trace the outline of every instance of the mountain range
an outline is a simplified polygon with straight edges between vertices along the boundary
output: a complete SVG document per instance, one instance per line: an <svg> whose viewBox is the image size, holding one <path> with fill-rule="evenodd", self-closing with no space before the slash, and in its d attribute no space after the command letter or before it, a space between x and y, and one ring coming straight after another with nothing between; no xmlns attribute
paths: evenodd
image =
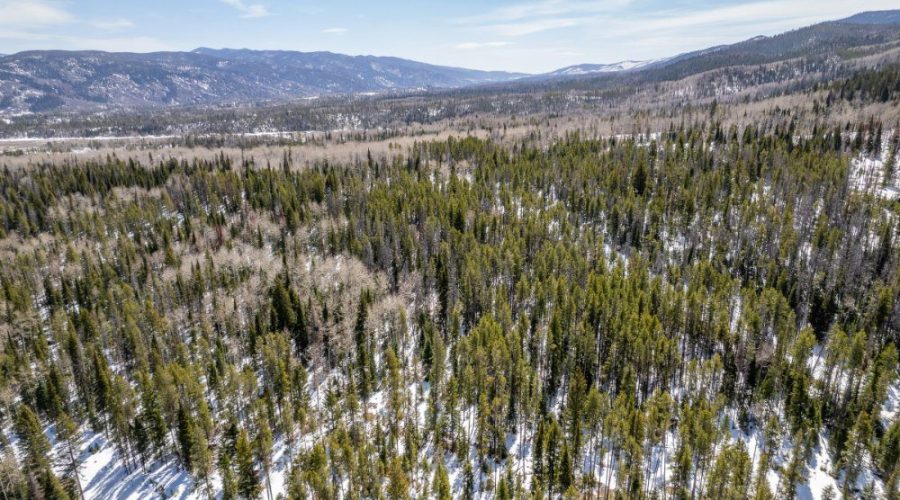
<svg viewBox="0 0 900 500"><path fill-rule="evenodd" d="M839 21L822 23L771 37L757 37L736 44L714 47L665 59L571 66L538 76L498 71L483 71L434 65L392 57L353 56L324 52L268 51L200 48L190 52L116 53L93 51L29 51L0 57L0 113L5 115L57 111L145 108L184 105L222 105L310 98L327 95L402 92L465 88L488 84L521 85L526 89L535 82L579 81L626 76L651 81L675 79L723 67L766 63L800 57L845 57L849 51L887 50L900 46L900 10L861 13Z"/></svg>
<svg viewBox="0 0 900 500"><path fill-rule="evenodd" d="M359 93L436 88L453 88L482 83L505 81L523 76L513 73L480 71L431 65L397 58L365 56L350 56L325 52L261 51L199 48L191 52L113 53L94 51L28 51L0 58L0 109L9 112L36 112L60 108L135 107L234 103L286 99L337 93Z"/></svg>
<svg viewBox="0 0 900 500"><path fill-rule="evenodd" d="M667 60L664 59L638 61L628 60L607 64L583 64L570 66L541 75L537 75L538 78L552 78L607 73L613 73L638 70L644 68L654 65L663 63Z"/></svg>

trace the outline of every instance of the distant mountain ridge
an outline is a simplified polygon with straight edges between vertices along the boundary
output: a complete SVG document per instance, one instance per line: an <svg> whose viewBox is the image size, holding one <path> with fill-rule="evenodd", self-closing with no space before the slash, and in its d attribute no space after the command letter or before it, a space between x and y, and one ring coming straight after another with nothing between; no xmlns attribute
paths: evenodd
<svg viewBox="0 0 900 500"><path fill-rule="evenodd" d="M656 59L641 61L627 60L606 64L583 64L566 67L555 71L537 76L542 78L564 76L583 75L601 73L612 73L638 70L658 63L664 61L664 59Z"/></svg>
<svg viewBox="0 0 900 500"><path fill-rule="evenodd" d="M888 10L884 11L871 11L860 13L855 15L838 21L839 23L852 24L866 24L873 25L896 24L900 24L900 10Z"/></svg>
<svg viewBox="0 0 900 500"><path fill-rule="evenodd" d="M351 56L324 52L261 51L201 48L191 52L117 53L94 51L31 51L0 57L0 110L9 113L37 112L58 109L75 109L105 107L141 107L220 104L287 99L331 94L372 93L401 90L454 88L482 83L508 81L524 75L514 73L481 71L433 65L391 57Z"/></svg>
<svg viewBox="0 0 900 500"><path fill-rule="evenodd" d="M604 86L616 82L638 82L676 80L708 71L736 66L760 65L797 58L841 58L848 49L859 49L876 50L880 47L886 49L900 44L900 10L864 12L842 20L825 22L771 36L756 36L744 41L728 45L720 45L681 54L670 58L640 63L629 61L634 67L623 67L621 71L606 70L617 65L586 65L572 66L543 75L517 80L509 84L512 88L527 86L539 81L544 85L564 86L565 81L579 82L579 86L590 86L592 81Z"/></svg>
<svg viewBox="0 0 900 500"><path fill-rule="evenodd" d="M360 85L365 86L360 75L349 75L350 70L368 70L389 75L378 81L384 88L453 87L465 84L510 80L525 75L500 71L481 71L462 68L434 65L393 57L365 56L352 56L328 52L303 52L278 50L216 49L202 47L191 52L227 60L232 60L250 63L263 63L271 65L284 78L295 78L304 72L311 74L318 72L333 79L328 81L331 86L342 78L349 78L348 86Z"/></svg>
<svg viewBox="0 0 900 500"><path fill-rule="evenodd" d="M796 58L844 58L849 49L876 50L900 46L900 10L863 12L838 21L826 22L772 36L758 36L739 43L712 47L664 59L569 66L540 76L496 71L484 71L433 65L394 57L354 56L324 52L199 48L190 52L116 53L93 51L29 51L0 57L0 114L9 115L39 112L131 108L150 108L180 105L231 105L332 95L398 92L465 88L479 85L506 86L521 91L566 87L568 81L581 86L637 83L678 79L716 69L745 65L759 65Z"/></svg>

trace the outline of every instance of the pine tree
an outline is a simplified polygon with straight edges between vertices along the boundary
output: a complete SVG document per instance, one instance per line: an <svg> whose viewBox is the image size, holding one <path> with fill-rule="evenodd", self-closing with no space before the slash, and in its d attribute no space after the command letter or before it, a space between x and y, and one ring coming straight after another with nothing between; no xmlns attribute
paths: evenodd
<svg viewBox="0 0 900 500"><path fill-rule="evenodd" d="M41 495L48 500L64 500L70 498L62 484L53 472L50 461L51 446L43 432L42 426L38 418L28 405L23 404L18 407L15 425L17 433L21 440L21 444L25 458L24 464L26 473L31 479L32 483L39 484Z"/></svg>
<svg viewBox="0 0 900 500"><path fill-rule="evenodd" d="M179 449L179 455L183 467L189 472L193 472L194 468L193 460L195 451L197 444L197 438L194 423L189 411L184 405L179 405L177 427L177 433Z"/></svg>
<svg viewBox="0 0 900 500"><path fill-rule="evenodd" d="M60 449L59 461L62 465L64 479L73 483L75 493L78 498L84 500L84 494L80 476L81 433L77 424L67 413L62 413L57 421L57 436L62 445Z"/></svg>
<svg viewBox="0 0 900 500"><path fill-rule="evenodd" d="M388 485L387 489L388 497L395 500L400 500L409 498L409 481L405 471L403 469L400 459L396 456L388 466L387 474L388 478Z"/></svg>
<svg viewBox="0 0 900 500"><path fill-rule="evenodd" d="M474 474L471 463L467 460L464 467L463 488L463 493L462 498L465 500L473 500L475 495L475 481Z"/></svg>
<svg viewBox="0 0 900 500"><path fill-rule="evenodd" d="M570 456L569 446L564 442L562 446L562 452L560 457L559 474L558 485L559 483L559 490L564 492L572 486L574 482L574 473L571 454Z"/></svg>
<svg viewBox="0 0 900 500"><path fill-rule="evenodd" d="M219 451L218 469L221 477L222 487L222 496L223 500L234 500L238 494L238 486L234 475L234 471L231 460L231 452L227 450L224 445Z"/></svg>
<svg viewBox="0 0 900 500"><path fill-rule="evenodd" d="M497 487L496 500L511 500L512 496L510 488L507 482L505 477L502 477L499 482Z"/></svg>
<svg viewBox="0 0 900 500"><path fill-rule="evenodd" d="M142 373L137 376L140 382L141 394L141 414L140 418L142 426L147 430L150 444L155 453L161 453L166 447L167 426L165 422L160 404L157 390L152 380L146 374Z"/></svg>
<svg viewBox="0 0 900 500"><path fill-rule="evenodd" d="M363 290L360 294L356 321L354 329L354 333L356 345L357 368L356 373L358 373L360 396L363 400L367 400L373 388L375 376L374 354L372 351L371 338L366 326L368 315L368 311L370 296L368 290Z"/></svg>
<svg viewBox="0 0 900 500"><path fill-rule="evenodd" d="M385 353L385 362L387 370L386 377L388 404L388 409L390 413L390 419L391 431L395 436L404 417L403 412L403 392L399 360L394 352L393 348L389 346Z"/></svg>
<svg viewBox="0 0 900 500"><path fill-rule="evenodd" d="M261 465L263 474L265 475L266 487L268 498L271 500L272 498L270 479L270 470L272 466L272 458L273 438L268 419L262 418L258 424L259 430L256 439L255 445L257 460Z"/></svg>
<svg viewBox="0 0 900 500"><path fill-rule="evenodd" d="M287 494L289 499L304 499L308 497L307 489L304 481L301 467L292 464L287 480Z"/></svg>
<svg viewBox="0 0 900 500"><path fill-rule="evenodd" d="M316 496L323 498L329 498L333 493L328 473L328 460L326 448L322 443L317 443L302 459L303 476L305 481Z"/></svg>
<svg viewBox="0 0 900 500"><path fill-rule="evenodd" d="M448 474L442 460L439 460L435 469L432 488L435 496L438 500L448 500L452 498L452 492Z"/></svg>
<svg viewBox="0 0 900 500"><path fill-rule="evenodd" d="M769 457L768 453L764 451L761 455L756 477L754 481L753 496L753 500L768 500L774 498L771 492L768 481L767 476L769 469Z"/></svg>
<svg viewBox="0 0 900 500"><path fill-rule="evenodd" d="M20 439L20 443L23 453L25 470L34 477L37 477L50 467L50 458L51 446L43 432L43 428L37 416L27 404L20 404L16 413L15 429Z"/></svg>
<svg viewBox="0 0 900 500"><path fill-rule="evenodd" d="M41 475L41 488L44 500L68 500L71 498L62 483L53 472L50 468L45 469Z"/></svg>
<svg viewBox="0 0 900 500"><path fill-rule="evenodd" d="M202 484L207 496L214 496L215 494L210 481L213 471L212 457L208 442L203 432L197 432L195 447L192 457L195 476Z"/></svg>
<svg viewBox="0 0 900 500"><path fill-rule="evenodd" d="M879 443L878 450L877 464L883 476L890 476L896 464L900 464L900 420L895 419L882 438Z"/></svg>
<svg viewBox="0 0 900 500"><path fill-rule="evenodd" d="M858 415L845 445L841 456L840 465L844 471L844 480L842 485L842 489L844 496L849 495L854 487L859 476L862 470L863 460L864 456L868 449L872 433L871 417L864 411Z"/></svg>
<svg viewBox="0 0 900 500"><path fill-rule="evenodd" d="M235 451L235 459L237 467L237 492L240 498L249 500L258 498L261 490L260 483L254 464L253 450L246 430L241 429L236 440Z"/></svg>
<svg viewBox="0 0 900 500"><path fill-rule="evenodd" d="M896 462L891 473L885 481L884 485L885 497L889 500L897 500L900 496L900 462Z"/></svg>
<svg viewBox="0 0 900 500"><path fill-rule="evenodd" d="M783 498L794 499L797 493L797 486L801 479L805 465L805 446L801 432L794 436L794 449L789 461L784 465L781 476L781 484L779 488L779 496Z"/></svg>

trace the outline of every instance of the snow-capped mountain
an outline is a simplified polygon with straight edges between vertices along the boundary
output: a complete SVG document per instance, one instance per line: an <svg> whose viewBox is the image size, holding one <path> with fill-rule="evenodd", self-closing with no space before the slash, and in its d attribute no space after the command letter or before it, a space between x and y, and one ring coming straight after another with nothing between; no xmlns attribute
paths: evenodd
<svg viewBox="0 0 900 500"><path fill-rule="evenodd" d="M654 59L642 61L627 60L608 64L583 64L565 67L549 73L543 76L551 77L584 75L603 73L611 73L631 71L647 67L663 61L663 59Z"/></svg>

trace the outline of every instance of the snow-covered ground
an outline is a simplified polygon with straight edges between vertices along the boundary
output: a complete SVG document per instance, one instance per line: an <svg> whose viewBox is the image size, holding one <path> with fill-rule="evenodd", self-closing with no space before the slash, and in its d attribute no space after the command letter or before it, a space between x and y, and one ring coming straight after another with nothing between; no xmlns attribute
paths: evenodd
<svg viewBox="0 0 900 500"><path fill-rule="evenodd" d="M628 60L605 64L585 64L566 67L547 74L546 76L574 76L605 73L612 73L638 70L667 60L667 58L662 59L642 60L643 61Z"/></svg>
<svg viewBox="0 0 900 500"><path fill-rule="evenodd" d="M97 499L190 498L196 498L192 493L194 481L190 475L179 467L175 460L159 461L148 465L146 470L127 470L114 447L100 434L86 432L83 441L81 480L86 499Z"/></svg>
<svg viewBox="0 0 900 500"><path fill-rule="evenodd" d="M900 199L900 166L898 162L900 158L894 157L894 166L891 179L886 179L886 166L891 152L890 143L892 132L884 134L882 142L884 145L878 155L872 156L861 154L851 161L850 176L850 185L854 190L871 193L885 199Z"/></svg>
<svg viewBox="0 0 900 500"><path fill-rule="evenodd" d="M101 434L85 430L82 441L80 478L87 499L205 498L205 494L191 476L181 468L176 458L171 456L141 468L127 469L114 445ZM804 479L798 487L797 499L820 499L828 488L840 492L840 477L836 477L834 461L829 452L828 435L824 431L818 435L806 468ZM885 149L877 158L859 157L851 161L850 181L852 188L887 198L900 198L900 176L896 172L891 182L885 183L884 176L887 153ZM273 460L274 466L269 478L273 497L284 494L291 458L300 450L308 449L323 436L319 433L304 436L290 447L282 440L275 443ZM533 428L525 428L507 436L507 446L513 461L513 470L527 482L532 472L530 437L535 433ZM756 425L745 432L735 426L737 411L730 408L724 412L731 421L730 434L725 441L729 443L743 442L753 461L754 476L758 472L763 431ZM617 481L614 460L609 454L588 455L584 459L582 471L593 471L602 467L604 472L599 478L602 484L615 487ZM668 446L655 448L654 488L661 488L664 480L671 479L672 468L667 468L664 474L657 474L662 457L669 465L674 464L677 436L670 433L666 440ZM430 387L425 383L415 383L407 386L407 396L417 414L417 422L425 423ZM896 383L888 388L887 399L878 416L885 427L898 418L900 410L900 384ZM448 453L443 457L455 495L459 495L464 487L464 476L461 464L455 455ZM321 408L323 393L336 376L332 373L321 373L313 376L311 395L313 406ZM822 346L816 346L807 362L812 377L820 381L824 378L824 354ZM782 465L792 456L793 448L788 436L783 436L777 449L770 450L774 466ZM366 403L369 413L385 417L388 413L386 393L382 390L374 394ZM476 486L505 470L506 463L492 463L484 475L476 471ZM468 407L461 412L463 430L475 428L475 408ZM738 328L742 304L738 293L730 321L732 329ZM676 254L683 252L686 243L682 237L673 237L668 246L669 251ZM873 482L877 492L881 492L881 483L867 467L858 483ZM777 472L769 469L767 476L772 492L778 492L780 478ZM605 243L602 249L608 259L627 259ZM431 463L435 462L433 443L429 443L420 451ZM408 368L413 357L410 347L403 357ZM213 488L218 489L219 477L212 477ZM554 231L560 222L552 220L549 230ZM341 270L341 258L337 257L335 272ZM52 441L54 429L48 428L47 432ZM560 412L558 401L551 411ZM475 449L467 451L471 459L475 455ZM490 498L492 492L484 492L482 498ZM517 217L521 217L521 207L516 208ZM549 193L548 198L555 200L555 193ZM836 384L840 387L843 381L837 379Z"/></svg>

